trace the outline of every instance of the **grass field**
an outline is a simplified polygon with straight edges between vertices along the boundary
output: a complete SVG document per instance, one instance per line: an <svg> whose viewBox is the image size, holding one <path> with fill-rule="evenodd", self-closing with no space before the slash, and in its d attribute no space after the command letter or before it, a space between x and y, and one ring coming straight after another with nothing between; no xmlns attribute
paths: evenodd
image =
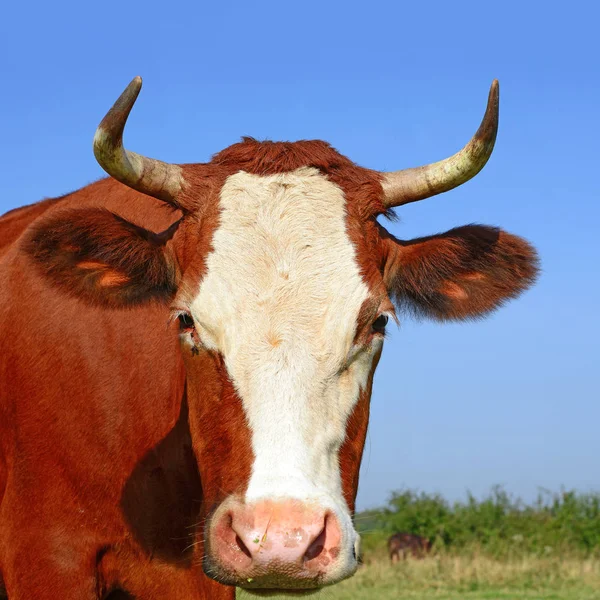
<svg viewBox="0 0 600 600"><path fill-rule="evenodd" d="M363 566L353 578L310 597L316 600L356 600L360 599L395 600L423 600L431 598L438 600L505 600L600 600L600 560L594 559L524 557L512 560L495 560L481 556L469 557L447 555L427 558L423 560L409 560L393 566L383 558L378 558ZM252 597L242 592L237 594L239 599L248 600Z"/></svg>

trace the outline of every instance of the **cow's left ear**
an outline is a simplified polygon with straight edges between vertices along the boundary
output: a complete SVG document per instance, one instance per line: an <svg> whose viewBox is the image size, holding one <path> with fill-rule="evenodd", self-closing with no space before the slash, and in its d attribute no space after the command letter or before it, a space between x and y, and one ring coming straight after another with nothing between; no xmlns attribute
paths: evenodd
<svg viewBox="0 0 600 600"><path fill-rule="evenodd" d="M175 231L177 224L162 234L156 234L134 224L104 209L84 208L58 212L35 226L25 243L25 248L35 263L52 282L66 292L93 304L118 308L137 305L153 300L168 302L173 296L176 290L175 264L166 248L166 243Z"/></svg>
<svg viewBox="0 0 600 600"><path fill-rule="evenodd" d="M538 258L535 250L526 240L492 227L477 225L467 225L438 235L407 241L398 240L386 232L383 236L385 259L384 280L390 296L401 309L405 309L414 314L439 320L460 320L484 316L508 300L516 297L534 283L538 273Z"/></svg>

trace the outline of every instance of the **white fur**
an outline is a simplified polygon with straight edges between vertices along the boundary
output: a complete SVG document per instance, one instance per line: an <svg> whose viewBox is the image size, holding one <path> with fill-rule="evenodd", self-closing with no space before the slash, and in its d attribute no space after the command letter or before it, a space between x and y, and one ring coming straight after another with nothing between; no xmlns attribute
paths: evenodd
<svg viewBox="0 0 600 600"><path fill-rule="evenodd" d="M338 454L345 435L346 423L358 399L360 388L365 386L380 339L363 349L353 346L358 313L369 292L360 275L354 249L345 227L345 198L342 190L313 168L303 168L291 173L260 177L241 172L229 177L221 191L221 219L213 239L213 250L207 259L207 272L191 308L202 344L221 352L241 400L251 430L254 462L245 500L250 502L262 498L298 498L335 511L351 548L355 535L342 494Z"/></svg>

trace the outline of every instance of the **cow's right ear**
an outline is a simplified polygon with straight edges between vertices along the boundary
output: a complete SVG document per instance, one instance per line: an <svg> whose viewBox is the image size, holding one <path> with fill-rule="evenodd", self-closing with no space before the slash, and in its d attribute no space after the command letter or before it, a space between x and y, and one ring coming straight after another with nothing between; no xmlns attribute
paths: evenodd
<svg viewBox="0 0 600 600"><path fill-rule="evenodd" d="M162 234L156 234L131 223L104 209L84 208L59 212L35 226L25 243L27 251L40 270L64 291L92 304L117 308L137 305L152 301L169 302L176 291L175 263L166 248L166 242L173 235L178 223Z"/></svg>

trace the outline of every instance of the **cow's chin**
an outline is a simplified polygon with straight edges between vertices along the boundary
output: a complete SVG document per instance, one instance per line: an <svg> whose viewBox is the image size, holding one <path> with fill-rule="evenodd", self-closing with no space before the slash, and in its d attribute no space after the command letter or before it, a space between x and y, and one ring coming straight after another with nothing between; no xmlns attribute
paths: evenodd
<svg viewBox="0 0 600 600"><path fill-rule="evenodd" d="M322 574L313 578L301 578L289 577L267 573L263 576L255 578L250 577L246 578L242 574L229 571L217 566L205 557L204 564L204 570L207 575L221 584L238 587L249 595L260 597L272 597L276 596L291 597L301 597L313 595L325 588L338 583L352 576L355 572L358 565L348 569L340 576Z"/></svg>

